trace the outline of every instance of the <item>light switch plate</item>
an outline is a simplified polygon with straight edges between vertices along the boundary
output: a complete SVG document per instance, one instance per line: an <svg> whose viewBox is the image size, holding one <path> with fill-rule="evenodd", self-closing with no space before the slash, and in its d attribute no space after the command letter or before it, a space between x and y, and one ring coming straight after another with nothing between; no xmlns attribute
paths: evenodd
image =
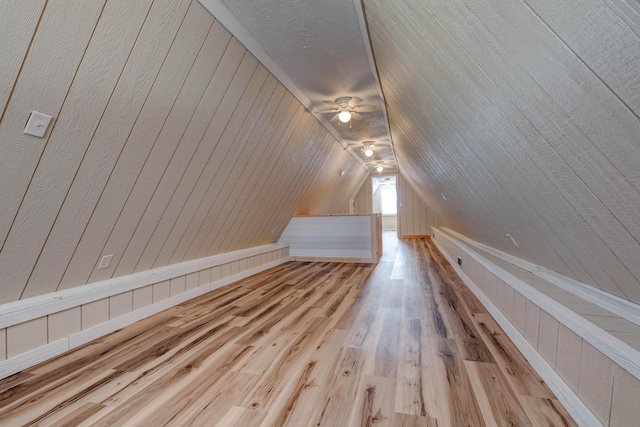
<svg viewBox="0 0 640 427"><path fill-rule="evenodd" d="M50 123L53 117L39 112L33 111L30 115L24 129L24 133L38 137L43 137L45 134Z"/></svg>

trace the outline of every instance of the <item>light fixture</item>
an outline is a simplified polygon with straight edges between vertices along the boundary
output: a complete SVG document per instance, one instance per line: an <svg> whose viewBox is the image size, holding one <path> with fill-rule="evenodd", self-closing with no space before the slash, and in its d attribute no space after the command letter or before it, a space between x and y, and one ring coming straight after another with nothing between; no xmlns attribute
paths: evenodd
<svg viewBox="0 0 640 427"><path fill-rule="evenodd" d="M338 115L338 119L343 123L348 123L351 119L351 113L348 111L341 111Z"/></svg>
<svg viewBox="0 0 640 427"><path fill-rule="evenodd" d="M376 169L377 171L377 172L381 173L383 170L384 169L382 165L378 165Z"/></svg>
<svg viewBox="0 0 640 427"><path fill-rule="evenodd" d="M366 157L372 157L373 155L373 151L374 145L372 144L369 145L365 144L365 148L364 153Z"/></svg>

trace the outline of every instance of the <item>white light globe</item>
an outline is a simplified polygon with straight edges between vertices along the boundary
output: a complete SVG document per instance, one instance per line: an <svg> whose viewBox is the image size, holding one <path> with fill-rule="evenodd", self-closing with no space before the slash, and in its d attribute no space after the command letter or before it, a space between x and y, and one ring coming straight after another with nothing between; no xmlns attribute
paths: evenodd
<svg viewBox="0 0 640 427"><path fill-rule="evenodd" d="M342 123L346 123L350 121L351 119L351 113L347 111L343 111L339 113L338 118Z"/></svg>

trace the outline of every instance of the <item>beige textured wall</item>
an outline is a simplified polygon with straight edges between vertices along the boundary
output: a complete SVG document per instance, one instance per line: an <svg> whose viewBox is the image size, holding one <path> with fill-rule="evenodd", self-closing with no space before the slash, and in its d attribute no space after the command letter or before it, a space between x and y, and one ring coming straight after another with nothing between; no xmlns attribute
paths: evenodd
<svg viewBox="0 0 640 427"><path fill-rule="evenodd" d="M8 302L205 256L275 242L294 212L325 213L340 211L365 172L301 104L195 0L14 1L3 2L0 17L0 140L0 273L0 302ZM32 109L55 117L53 125L42 139L22 134L23 125ZM97 269L103 256L113 255L109 268Z"/></svg>
<svg viewBox="0 0 640 427"><path fill-rule="evenodd" d="M640 106L640 2L625 0L588 0L571 3L571 7L549 0L511 2L496 0L366 0L364 4L373 48L389 114L389 120L400 169L444 225L476 241L553 270L623 298L640 303Z"/></svg>

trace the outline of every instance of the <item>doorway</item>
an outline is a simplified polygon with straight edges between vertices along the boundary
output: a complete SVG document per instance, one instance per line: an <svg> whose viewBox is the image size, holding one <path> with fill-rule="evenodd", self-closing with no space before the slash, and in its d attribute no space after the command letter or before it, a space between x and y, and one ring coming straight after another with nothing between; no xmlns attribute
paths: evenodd
<svg viewBox="0 0 640 427"><path fill-rule="evenodd" d="M397 200L396 175L389 175L387 176L376 176L372 177L372 213L382 213L382 225L383 231L397 231Z"/></svg>

